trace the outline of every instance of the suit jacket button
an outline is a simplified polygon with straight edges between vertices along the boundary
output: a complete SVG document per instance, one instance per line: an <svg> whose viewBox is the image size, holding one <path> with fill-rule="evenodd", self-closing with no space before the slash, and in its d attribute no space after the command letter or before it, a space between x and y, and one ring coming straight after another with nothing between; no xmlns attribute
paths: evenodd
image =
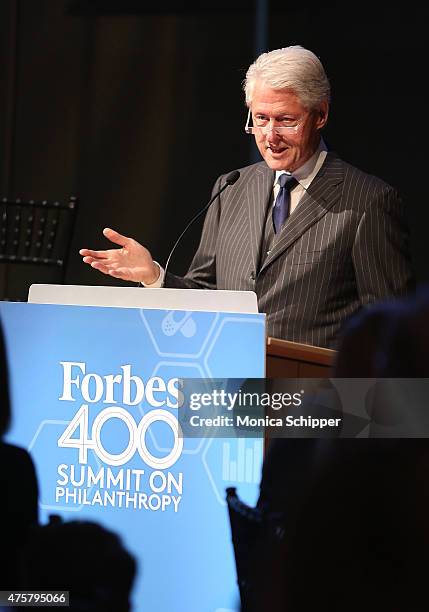
<svg viewBox="0 0 429 612"><path fill-rule="evenodd" d="M256 276L254 271L252 271L250 275L250 279L253 281L255 280Z"/></svg>

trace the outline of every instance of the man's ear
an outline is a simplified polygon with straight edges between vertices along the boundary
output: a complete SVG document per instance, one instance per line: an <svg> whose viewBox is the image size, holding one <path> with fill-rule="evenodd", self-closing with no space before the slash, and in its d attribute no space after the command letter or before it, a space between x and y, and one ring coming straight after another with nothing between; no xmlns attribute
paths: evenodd
<svg viewBox="0 0 429 612"><path fill-rule="evenodd" d="M329 104L327 101L323 101L320 105L318 111L317 120L316 125L317 123L317 129L322 129L326 124L328 119L329 111Z"/></svg>

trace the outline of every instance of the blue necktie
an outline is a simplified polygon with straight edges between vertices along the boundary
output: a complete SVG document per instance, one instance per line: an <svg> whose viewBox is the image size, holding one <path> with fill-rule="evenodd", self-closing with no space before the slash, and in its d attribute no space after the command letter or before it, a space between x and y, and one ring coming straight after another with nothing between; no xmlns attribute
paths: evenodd
<svg viewBox="0 0 429 612"><path fill-rule="evenodd" d="M275 201L273 209L273 224L275 233L280 232L282 226L289 214L290 204L290 190L299 182L291 175L283 173L278 177L278 184L280 185L280 189Z"/></svg>

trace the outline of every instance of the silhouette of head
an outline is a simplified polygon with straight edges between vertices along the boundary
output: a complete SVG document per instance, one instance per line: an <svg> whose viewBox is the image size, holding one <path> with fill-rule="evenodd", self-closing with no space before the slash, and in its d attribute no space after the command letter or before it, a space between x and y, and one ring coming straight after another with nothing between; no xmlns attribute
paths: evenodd
<svg viewBox="0 0 429 612"><path fill-rule="evenodd" d="M26 589L41 590L65 590L70 592L70 610L76 612L128 612L130 608L129 598L136 571L136 561L124 547L119 537L114 533L93 522L81 521L62 522L58 519L34 530L22 559L22 581Z"/></svg>

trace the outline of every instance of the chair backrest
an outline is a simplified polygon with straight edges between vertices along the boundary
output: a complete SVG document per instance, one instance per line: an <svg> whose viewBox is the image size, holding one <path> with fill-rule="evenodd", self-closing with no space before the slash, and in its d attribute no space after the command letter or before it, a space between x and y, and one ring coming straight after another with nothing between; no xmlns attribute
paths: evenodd
<svg viewBox="0 0 429 612"><path fill-rule="evenodd" d="M231 487L226 490L227 495L226 499L228 508L241 606L241 612L259 612L263 610L275 610L279 612L284 609L283 559L285 540L285 517L283 513L277 513L267 512L258 507L250 507L238 498L235 488Z"/></svg>
<svg viewBox="0 0 429 612"><path fill-rule="evenodd" d="M7 300L23 301L27 299L29 286L34 283L63 283L78 204L77 197L70 197L67 203L29 200L29 201L2 199L0 203L0 299Z"/></svg>
<svg viewBox="0 0 429 612"><path fill-rule="evenodd" d="M249 566L254 548L261 536L262 524L262 518L261 514L257 508L253 508L242 502L238 497L234 487L231 487L226 490L227 495L226 499L228 508L235 561L237 577L237 581L239 588L241 604L241 610L244 611L248 609L248 602L252 599L251 594L253 588L251 567Z"/></svg>

